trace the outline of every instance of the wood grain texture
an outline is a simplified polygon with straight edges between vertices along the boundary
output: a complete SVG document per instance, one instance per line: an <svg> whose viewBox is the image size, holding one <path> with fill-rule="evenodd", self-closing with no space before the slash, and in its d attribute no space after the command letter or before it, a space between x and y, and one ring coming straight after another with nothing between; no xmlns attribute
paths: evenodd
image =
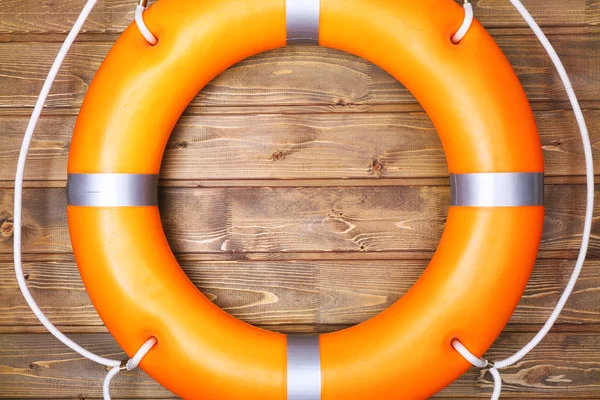
<svg viewBox="0 0 600 400"><path fill-rule="evenodd" d="M195 107L247 107L256 105L278 107L282 105L299 107L321 105L330 111L343 110L363 111L374 105L415 104L415 99L407 90L389 75L370 63L349 54L318 47L300 46L280 49L257 55L234 66L215 79L190 104ZM0 43L0 108L31 107L34 103L50 65L59 47L59 43L16 43ZM558 76L552 67L542 47L532 35L496 37L498 42L515 68L531 101L538 102L566 101L567 97ZM47 102L47 107L78 107L94 74L112 43L76 43L65 62ZM556 35L551 38L557 50L563 57L567 70L571 73L574 86L582 101L597 101L600 88L600 33L585 35Z"/></svg>
<svg viewBox="0 0 600 400"><path fill-rule="evenodd" d="M3 0L0 4L0 33L22 34L26 33L65 32L69 30L77 16L81 7L81 3L74 0L59 0L47 3L42 3L31 0ZM529 10L542 26L579 26L592 25L599 22L596 13L598 3L594 0L548 0L544 2L533 2ZM108 0L98 4L88 20L83 31L90 33L119 33L132 22L133 18L134 5L128 0ZM488 28L497 27L521 27L525 25L520 17L509 4L501 0L474 0L474 7L477 18Z"/></svg>
<svg viewBox="0 0 600 400"><path fill-rule="evenodd" d="M244 188L164 188L159 192L164 228L174 251L184 253L231 253L233 257L242 258L248 253L307 252L372 252L375 257L378 252L434 252L443 230L450 196L450 187L424 186L394 186L390 187ZM66 197L64 189L45 188L41 189L25 189L24 196L23 251L27 253L71 253L66 217ZM546 219L540 257L566 258L574 256L580 245L585 195L585 185L548 185L546 189ZM13 190L3 188L0 192L0 217L1 221L0 253L12 253L12 216ZM595 222L588 256L597 258L600 254L599 226ZM600 205L596 203L596 212L600 211Z"/></svg>
<svg viewBox="0 0 600 400"><path fill-rule="evenodd" d="M380 260L358 261L350 259L335 261L298 260L280 261L199 261L195 255L180 255L178 259L187 275L202 292L224 310L251 324L286 332L296 332L301 325L310 332L328 332L344 325L360 323L376 315L391 305L407 292L427 266L428 260ZM53 323L63 326L101 326L102 322L97 315L81 281L76 265L70 255L29 256L25 265L26 278L33 294ZM542 325L554 306L569 277L574 260L539 260L526 291L510 323L514 325ZM600 260L589 260L566 310L560 318L559 324L600 324ZM0 327L18 326L27 331L39 323L22 299L15 281L12 262L0 262Z"/></svg>
<svg viewBox="0 0 600 400"><path fill-rule="evenodd" d="M0 382L2 386L1 398L53 397L84 398L100 396L101 384L105 370L67 350L48 334L2 334L0 338ZM575 334L553 333L517 367L506 369L503 374L505 382L505 394L509 397L530 399L534 397L563 399L574 398L597 398L600 387L600 339L598 335L581 333ZM132 371L119 376L113 383L112 392L116 397L139 398L169 398L170 394L140 371ZM460 379L440 393L437 397L489 397L491 390L491 377L483 371L472 368ZM125 357L109 334L75 334L74 339L91 350L105 356L120 358ZM491 359L498 359L509 355L530 338L530 334L514 333L503 333L488 353Z"/></svg>
<svg viewBox="0 0 600 400"><path fill-rule="evenodd" d="M167 236L184 270L197 287L227 312L259 327L293 333L334 331L364 321L399 299L424 270L437 245L445 223L449 193L446 163L438 137L423 109L402 85L373 64L348 54L316 47L278 49L238 63L213 81L196 97L178 124L168 144L161 173L160 202ZM12 265L12 207L15 164L25 126L49 66L83 4L78 0L0 0L0 399L100 399L103 368L81 359L56 341L38 324L18 292ZM52 320L84 346L105 356L124 357L90 304L73 260L66 223L64 181L71 134L79 107L94 73L117 36L133 19L134 4L127 0L102 0L97 5L60 73L32 143L26 174L24 242L26 277L34 295ZM547 173L547 211L543 241L533 276L513 317L487 356L491 359L507 357L528 341L540 327L567 282L581 238L585 189L584 166L575 121L558 77L538 42L506 0L474 0L475 15L491 32L512 63L532 103L540 130ZM600 399L600 230L597 204L589 258L571 300L549 337L521 363L504 371L504 399ZM600 0L526 0L526 5L543 27L565 62L589 122L596 163L596 174L600 174L600 12ZM138 370L115 378L114 399L171 399L175 397ZM492 383L489 374L473 369L436 397L463 400L489 398Z"/></svg>
<svg viewBox="0 0 600 400"><path fill-rule="evenodd" d="M303 179L360 179L448 177L447 165L441 143L429 118L425 113L358 113L354 114L339 114L188 116L181 118L167 145L161 173L162 180ZM585 166L582 162L583 150L575 119L571 111L554 111L536 112L544 154L547 176L580 176L585 174ZM32 181L65 180L70 140L76 116L48 116L41 119L31 148L25 178ZM22 136L28 121L26 117L7 117L0 117L0 180L13 180ZM593 146L597 146L600 139L600 110L590 110L585 113L589 126ZM600 173L600 152L596 152L596 174Z"/></svg>

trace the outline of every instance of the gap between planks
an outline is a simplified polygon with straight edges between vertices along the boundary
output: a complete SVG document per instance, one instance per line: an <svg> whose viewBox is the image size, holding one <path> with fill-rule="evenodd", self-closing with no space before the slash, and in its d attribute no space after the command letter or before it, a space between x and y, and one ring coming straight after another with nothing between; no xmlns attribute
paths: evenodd
<svg viewBox="0 0 600 400"><path fill-rule="evenodd" d="M247 187L251 188L272 187L283 187L287 188L294 187L383 187L406 186L450 186L450 179L437 177L425 178L400 178L340 179L336 178L330 179L243 179L221 180L159 180L159 186L173 188L228 188ZM545 185L586 185L585 175L573 175L571 176L545 176ZM29 180L24 182L24 188L63 188L67 185L65 180ZM0 181L0 189L14 189L14 181ZM600 178L600 173L595 175Z"/></svg>
<svg viewBox="0 0 600 400"><path fill-rule="evenodd" d="M262 105L234 105L230 106L210 105L205 106L191 105L183 112L182 117L191 116L201 116L226 117L256 115L299 115L308 116L312 115L325 116L329 115L380 114L408 114L425 112L423 108L415 99L415 103L374 103L366 104L358 103L336 104L327 103ZM570 103L565 101L552 101L531 99L530 104L534 112L551 111L562 111L573 112ZM43 109L42 117L64 117L77 116L80 111L79 107L67 106L48 106ZM0 106L0 117L20 117L29 119L34 107L4 107ZM600 102L593 100L583 100L579 102L583 111L594 111L600 109Z"/></svg>
<svg viewBox="0 0 600 400"><path fill-rule="evenodd" d="M269 324L265 325L257 324L251 324L262 329L273 331L292 333L301 333L325 331L329 332L342 330L357 325L355 324L329 324L322 323L309 325L299 324ZM568 335L587 334L600 334L600 324L573 324L562 322L557 322L553 327L551 332L556 333L563 333ZM86 334L109 333L108 329L103 325L62 325L58 324L54 325L65 334ZM9 334L49 334L47 330L40 324L36 325L0 325L0 335ZM541 322L540 324L507 324L502 332L513 333L529 333L533 335L537 333L542 326Z"/></svg>
<svg viewBox="0 0 600 400"><path fill-rule="evenodd" d="M273 263L292 261L306 262L345 261L415 261L429 260L434 256L434 251L403 250L401 251L365 251L361 252L355 251L313 251L253 252L173 252L176 258L197 262L226 263L234 261ZM572 261L576 259L578 252L567 250L539 250L537 260L567 260ZM37 253L22 253L23 262L35 262L53 260L62 260L66 257L72 257L72 253ZM0 253L0 262L13 261L12 253ZM592 260L597 259L590 255L588 259Z"/></svg>

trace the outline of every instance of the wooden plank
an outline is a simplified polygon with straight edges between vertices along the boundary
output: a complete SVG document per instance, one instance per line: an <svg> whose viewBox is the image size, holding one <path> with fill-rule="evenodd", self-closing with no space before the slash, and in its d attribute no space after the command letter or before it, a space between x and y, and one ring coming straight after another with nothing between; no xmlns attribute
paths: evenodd
<svg viewBox="0 0 600 400"><path fill-rule="evenodd" d="M6 32L4 33L0 32L0 43L35 42L56 43L60 43L64 42L68 32L20 32L14 33ZM596 25L568 26L548 26L543 28L546 34L551 36L562 35L587 35L600 33L600 26ZM492 27L488 26L487 30L493 37L508 36L528 36L533 34L528 26L520 26ZM78 35L77 42L81 43L92 42L107 42L114 43L120 36L121 32L113 33L83 32Z"/></svg>
<svg viewBox="0 0 600 400"><path fill-rule="evenodd" d="M591 25L595 23L596 19L596 2L592 0L571 0L567 2L561 1L528 0L524 2L528 10L540 25L544 27L551 26L572 26ZM479 0L473 2L475 15L478 20L487 27L521 27L526 26L522 18L516 11L512 5L503 0Z"/></svg>
<svg viewBox="0 0 600 400"><path fill-rule="evenodd" d="M363 110L367 106L382 104L415 104L415 99L407 90L382 70L363 60L348 54L319 47L302 46L285 48L257 55L234 66L219 76L202 91L191 104L197 107L247 107L256 105L278 107L282 104L287 108L319 105L328 106L328 110L353 109ZM31 107L34 103L50 65L59 47L59 43L16 43L0 43L0 108ZM506 53L522 81L531 101L538 102L566 101L564 90L543 49L532 35L497 37L498 43ZM76 43L72 49L60 73L47 103L48 107L78 107L96 70L112 43ZM571 73L574 86L582 101L597 101L600 90L600 65L593 61L600 58L600 34L575 36L563 35L551 36L557 50L563 57L567 70Z"/></svg>
<svg viewBox="0 0 600 400"><path fill-rule="evenodd" d="M262 329L272 330L276 330L283 333L296 333L300 334L311 333L322 333L335 331L345 329L354 325L348 324L337 324L317 325L295 324L290 323L281 325L270 325L254 324L252 325ZM558 323L551 330L556 333L588 333L593 332L600 333L600 324L590 323L582 324ZM35 325L0 325L0 334L23 334L27 333L38 334L44 334L48 331L40 324ZM56 325L62 332L68 334L93 333L107 333L108 331L104 325ZM542 326L541 324L514 324L512 323L505 326L504 332L509 333L514 333L529 334L531 338L537 333Z"/></svg>
<svg viewBox="0 0 600 400"><path fill-rule="evenodd" d="M224 310L249 323L283 331L302 329L321 332L336 330L336 326L357 324L382 312L407 292L427 266L427 260L303 261L197 261L193 255L182 255L178 258L186 274L202 292ZM26 262L24 268L29 286L35 298L54 324L72 326L101 326L102 322L97 315L81 281L76 265L70 255L38 256ZM541 326L549 315L571 274L574 260L539 260L525 293L509 324ZM576 289L559 320L559 324L600 324L600 260L588 260ZM0 326L18 326L25 330L40 325L24 301L14 279L13 265L11 261L0 262Z"/></svg>
<svg viewBox="0 0 600 400"><path fill-rule="evenodd" d="M380 252L430 252L435 250L444 226L450 194L449 187L426 187L401 186L391 187L239 188L165 188L160 191L160 202L163 212L163 223L173 251L191 253L233 253L240 257L246 253L301 252L371 252L375 255ZM24 190L24 225L23 250L27 253L69 253L71 249L66 220L66 198L64 189L45 188ZM585 185L547 185L546 190L546 226L541 248L541 256L566 258L574 256L580 245L585 197ZM13 190L3 188L0 192L0 253L12 253L12 230ZM596 234L599 226L594 226L589 257L600 257L600 236ZM600 205L596 203L596 212L600 211Z"/></svg>
<svg viewBox="0 0 600 400"><path fill-rule="evenodd" d="M45 3L41 3L30 0L3 0L0 4L0 33L22 34L27 33L47 33L68 31L77 17L82 5L75 0L61 0ZM541 26L576 26L591 25L598 22L597 3L592 0L529 0L526 4L532 14ZM119 33L132 22L133 18L134 5L128 0L108 0L103 2L99 2L90 16L83 31L91 33ZM525 23L511 6L502 0L481 0L474 2L475 16L487 27L524 27Z"/></svg>
<svg viewBox="0 0 600 400"><path fill-rule="evenodd" d="M359 179L448 177L447 165L441 143L431 122L425 113L383 114L336 114L225 116L187 116L180 120L167 145L161 175L163 180L174 180ZM547 176L565 176L584 175L583 150L574 115L567 111L545 111L536 113L545 159ZM65 180L70 141L75 120L75 116L49 116L41 119L31 147L25 178L32 181ZM0 169L0 180L11 181L14 177L18 155L28 118L24 117L0 117L0 162L4 167ZM593 145L600 141L600 110L589 110L586 114ZM596 173L600 175L600 152L596 152Z"/></svg>
<svg viewBox="0 0 600 400"><path fill-rule="evenodd" d="M101 382L106 371L68 350L48 334L0 334L0 398L62 398L67 397L96 398L101 395ZM504 392L507 397L520 398L596 398L600 384L600 336L592 333L551 333L539 347L517 366L502 371L505 382ZM113 383L112 392L116 397L139 398L170 398L172 395L140 371L123 373ZM440 393L438 397L447 398L489 397L491 390L491 376L473 368L456 382ZM109 334L77 334L72 337L87 348L102 355L119 358L125 357ZM488 357L493 360L508 356L515 351L530 338L530 334L504 333L488 353Z"/></svg>

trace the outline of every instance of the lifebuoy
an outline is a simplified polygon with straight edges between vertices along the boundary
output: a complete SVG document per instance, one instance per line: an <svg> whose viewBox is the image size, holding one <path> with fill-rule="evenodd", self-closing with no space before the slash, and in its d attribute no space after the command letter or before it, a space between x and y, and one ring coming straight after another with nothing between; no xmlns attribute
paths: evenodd
<svg viewBox="0 0 600 400"><path fill-rule="evenodd" d="M75 256L89 295L108 329L130 356L151 336L159 341L140 366L154 378L182 398L231 400L368 399L423 399L437 392L466 371L470 365L450 345L456 337L478 356L485 352L502 330L516 306L530 276L541 237L543 221L543 157L535 123L528 101L514 72L498 46L477 22L458 46L450 40L463 19L462 7L449 0L224 0L212 1L162 0L145 12L146 23L159 42L151 47L135 27L128 28L110 51L89 89L76 125L69 158L68 219ZM316 337L288 336L255 328L230 316L204 297L183 273L169 247L162 228L157 203L157 179L166 142L183 109L208 82L231 65L254 54L298 41L315 43L356 54L382 67L405 85L427 110L442 140L451 174L452 200L444 234L429 267L407 294L382 314L352 328Z"/></svg>

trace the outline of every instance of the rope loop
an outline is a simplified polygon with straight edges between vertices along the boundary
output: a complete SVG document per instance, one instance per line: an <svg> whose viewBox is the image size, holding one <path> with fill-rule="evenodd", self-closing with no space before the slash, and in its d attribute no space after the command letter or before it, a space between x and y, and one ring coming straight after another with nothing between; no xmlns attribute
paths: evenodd
<svg viewBox="0 0 600 400"><path fill-rule="evenodd" d="M490 364L490 362L484 358L479 358L474 355L457 339L453 339L451 343L455 350L461 354L466 360L474 366L482 369L488 367Z"/></svg>
<svg viewBox="0 0 600 400"><path fill-rule="evenodd" d="M131 359L122 361L120 365L112 367L107 374L104 381L103 386L103 394L104 400L111 400L110 391L110 386L112 379L122 371L130 371L136 369L141 361L148 353L157 343L157 338L152 337L145 342Z"/></svg>
<svg viewBox="0 0 600 400"><path fill-rule="evenodd" d="M497 400L499 399L502 387L502 382L500 374L494 362L491 362L484 358L480 358L476 356L467 349L458 339L454 339L451 343L454 349L466 360L474 366L481 369L490 368L488 371L492 376L494 380L494 386L493 393L490 400Z"/></svg>
<svg viewBox="0 0 600 400"><path fill-rule="evenodd" d="M143 16L144 12L147 7L147 0L139 0L138 4L135 11L135 22L140 32L148 43L153 46L158 43L158 39L154 36L145 23Z"/></svg>
<svg viewBox="0 0 600 400"><path fill-rule="evenodd" d="M462 24L457 32L453 36L451 39L453 44L459 44L469 31L473 23L474 19L474 14L473 7L469 0L465 0L463 5L465 12L465 16Z"/></svg>

